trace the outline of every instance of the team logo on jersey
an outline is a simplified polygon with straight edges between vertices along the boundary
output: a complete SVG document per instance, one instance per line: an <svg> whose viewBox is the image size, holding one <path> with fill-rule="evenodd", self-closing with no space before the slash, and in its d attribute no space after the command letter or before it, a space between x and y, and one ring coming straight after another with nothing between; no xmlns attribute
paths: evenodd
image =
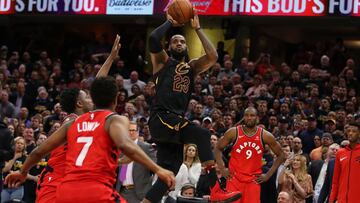
<svg viewBox="0 0 360 203"><path fill-rule="evenodd" d="M257 143L251 142L245 142L241 144L240 144L238 149L236 149L236 150L237 153L241 153L242 150L246 148L252 148L256 150L257 154L261 154L262 152L261 148L260 147Z"/></svg>
<svg viewBox="0 0 360 203"><path fill-rule="evenodd" d="M188 63L182 62L177 65L175 70L176 74L181 75L187 74L189 72L190 66L189 67Z"/></svg>

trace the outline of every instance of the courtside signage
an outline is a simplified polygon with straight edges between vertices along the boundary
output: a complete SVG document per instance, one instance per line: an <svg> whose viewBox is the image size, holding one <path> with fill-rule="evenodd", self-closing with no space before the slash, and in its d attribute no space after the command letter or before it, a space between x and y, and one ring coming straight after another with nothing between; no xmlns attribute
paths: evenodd
<svg viewBox="0 0 360 203"><path fill-rule="evenodd" d="M233 15L256 16L360 16L360 0L190 0L192 4L196 7L200 15L212 15L229 16ZM165 8L168 3L168 0L157 0L155 3L155 13L159 14L163 14Z"/></svg>
<svg viewBox="0 0 360 203"><path fill-rule="evenodd" d="M0 14L55 14L66 15L70 14L81 15L104 15L108 14L115 15L153 15L154 0L0 0Z"/></svg>
<svg viewBox="0 0 360 203"><path fill-rule="evenodd" d="M29 14L78 14L82 15L93 14L105 14L106 10L106 0L0 0L0 14L16 14L20 13Z"/></svg>

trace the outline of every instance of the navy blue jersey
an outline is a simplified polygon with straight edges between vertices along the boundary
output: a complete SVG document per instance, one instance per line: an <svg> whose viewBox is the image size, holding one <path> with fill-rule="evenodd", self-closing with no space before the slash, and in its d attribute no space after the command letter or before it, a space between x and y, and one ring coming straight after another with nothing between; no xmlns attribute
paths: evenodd
<svg viewBox="0 0 360 203"><path fill-rule="evenodd" d="M192 69L187 62L180 62L170 57L164 68L163 68L155 75L156 93L153 103L152 109L152 113L162 111L169 111L178 115L184 115L186 111L190 98L193 87L194 81L194 74Z"/></svg>

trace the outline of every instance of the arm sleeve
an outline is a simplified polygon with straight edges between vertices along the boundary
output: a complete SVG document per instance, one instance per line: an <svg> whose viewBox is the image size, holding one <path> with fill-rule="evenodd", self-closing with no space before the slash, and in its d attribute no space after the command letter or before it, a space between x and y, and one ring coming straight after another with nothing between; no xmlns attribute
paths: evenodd
<svg viewBox="0 0 360 203"><path fill-rule="evenodd" d="M150 35L149 40L149 48L151 53L159 53L162 49L161 42L160 42L163 36L164 36L168 29L172 27L172 26L171 22L167 20L167 21L154 30Z"/></svg>

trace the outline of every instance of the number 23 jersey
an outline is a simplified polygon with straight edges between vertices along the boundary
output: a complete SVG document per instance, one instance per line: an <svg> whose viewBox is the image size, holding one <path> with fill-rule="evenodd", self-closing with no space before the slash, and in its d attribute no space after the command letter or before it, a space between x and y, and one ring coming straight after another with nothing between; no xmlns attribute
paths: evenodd
<svg viewBox="0 0 360 203"><path fill-rule="evenodd" d="M234 173L234 177L238 179L238 181L243 182L251 182L255 180L255 175L262 173L262 160L264 148L263 143L262 136L263 132L263 128L256 127L256 133L250 136L245 134L241 125L237 125L237 137L235 143L232 148L231 153L231 157L229 163L229 170Z"/></svg>
<svg viewBox="0 0 360 203"><path fill-rule="evenodd" d="M178 115L184 115L188 106L192 91L193 90L194 76L193 68L191 68L189 64L184 62L180 62L170 57L164 67L155 75L155 84L156 94L154 97L152 108L152 112L165 111L169 111Z"/></svg>
<svg viewBox="0 0 360 203"><path fill-rule="evenodd" d="M111 186L115 184L116 169L118 165L118 159L120 154L120 150L115 145L111 138L105 129L106 118L112 115L113 112L106 110L95 110L82 115L83 116L78 117L70 127L67 134L68 150L66 156L66 165L65 176L63 182L85 180L94 180L105 184Z"/></svg>

